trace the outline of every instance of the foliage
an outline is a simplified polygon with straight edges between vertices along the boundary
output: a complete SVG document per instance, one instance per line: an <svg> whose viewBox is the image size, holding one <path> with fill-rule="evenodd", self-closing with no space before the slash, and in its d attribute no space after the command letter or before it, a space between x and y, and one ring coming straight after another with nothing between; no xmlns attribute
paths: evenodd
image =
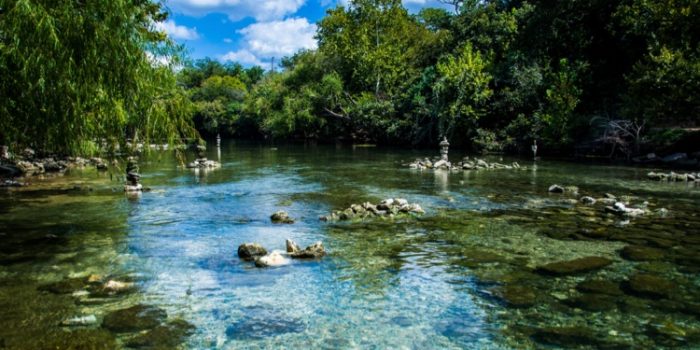
<svg viewBox="0 0 700 350"><path fill-rule="evenodd" d="M608 141L617 138L615 145L625 144L624 152L636 152L648 138L644 133L664 127L698 127L700 107L700 52L698 0L597 0L556 2L540 0L518 1L486 0L446 1L454 10L428 8L412 16L398 0L356 0L330 10L318 24L317 50L303 51L282 60L282 72L251 71L235 64L204 60L188 65L180 74L181 84L189 88L192 101L207 101L197 115L213 115L206 120L228 121L224 123L198 125L204 131L230 124L236 135L260 135L278 138L311 138L405 145L435 145L444 134L454 146L478 151L530 153L532 142L540 144L540 153L571 153L579 145L599 142L603 133ZM200 96L225 96L220 90L210 95L202 85L210 76L233 76L245 85L247 93L229 95L219 104ZM235 100L234 109L225 101ZM603 125L599 116L606 116Z"/></svg>
<svg viewBox="0 0 700 350"><path fill-rule="evenodd" d="M166 38L165 34L156 30L153 23L165 20L167 16L160 3L145 1L92 1L0 0L0 13L0 96L0 143L35 147L42 151L62 153L90 153L103 144L110 148L125 145L127 137L143 142L174 142L183 137L196 136L190 125L191 104L182 89L177 87L172 68L179 63L179 48Z"/></svg>

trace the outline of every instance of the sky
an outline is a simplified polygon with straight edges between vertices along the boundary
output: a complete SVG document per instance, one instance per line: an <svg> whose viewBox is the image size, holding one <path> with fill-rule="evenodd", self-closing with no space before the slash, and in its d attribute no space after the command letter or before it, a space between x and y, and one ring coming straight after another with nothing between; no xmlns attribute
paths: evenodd
<svg viewBox="0 0 700 350"><path fill-rule="evenodd" d="M346 4L348 0L166 0L166 6L172 14L165 22L158 23L157 28L167 33L172 38L186 47L189 57L195 59L209 57L222 61L235 61L247 66L257 65L268 67L273 57L278 62L282 57L289 56L301 49L314 49L317 45L314 36L316 32L316 22L323 18L327 9ZM446 7L435 0L402 0L412 14L424 7Z"/></svg>

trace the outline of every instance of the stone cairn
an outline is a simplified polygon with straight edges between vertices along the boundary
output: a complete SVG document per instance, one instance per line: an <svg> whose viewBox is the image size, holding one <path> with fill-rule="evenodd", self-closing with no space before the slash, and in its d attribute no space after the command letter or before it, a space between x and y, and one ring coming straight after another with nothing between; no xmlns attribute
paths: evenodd
<svg viewBox="0 0 700 350"><path fill-rule="evenodd" d="M203 169L216 168L220 167L220 163L212 160L208 160L205 153L206 151L206 146L201 144L196 146L197 154L197 158L195 161L188 164L186 168L193 168L197 169L199 168Z"/></svg>
<svg viewBox="0 0 700 350"><path fill-rule="evenodd" d="M432 160L428 158L418 159L408 164L409 168L422 170L424 169L459 170L471 170L494 169L516 169L527 170L527 167L521 167L516 161L509 165L495 162L491 163L481 159L475 158L464 157L462 161L452 164L448 158L449 145L448 139L444 138L439 144L440 148L440 157Z"/></svg>
<svg viewBox="0 0 700 350"><path fill-rule="evenodd" d="M126 172L126 176L127 182L125 186L125 192L138 192L142 191L142 186L139 182L140 180L139 167L135 157L129 157L127 161Z"/></svg>

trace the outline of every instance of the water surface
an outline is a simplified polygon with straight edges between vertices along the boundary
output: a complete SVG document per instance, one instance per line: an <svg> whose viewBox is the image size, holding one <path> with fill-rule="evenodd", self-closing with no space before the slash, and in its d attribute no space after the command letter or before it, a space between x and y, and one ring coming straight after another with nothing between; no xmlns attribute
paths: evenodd
<svg viewBox="0 0 700 350"><path fill-rule="evenodd" d="M0 310L0 348L45 348L91 346L121 348L131 344L140 331L118 332L99 325L108 314L133 305L151 305L167 312L166 322L185 321L194 327L181 338L181 348L292 348L511 349L572 347L585 348L695 348L700 346L700 301L698 271L700 240L700 190L695 184L647 182L646 168L517 160L528 169L455 172L413 171L402 165L416 157L431 156L430 152L350 147L257 145L228 143L218 150L210 146L208 158L221 160L223 168L205 172L179 168L171 153L152 154L141 159L142 182L153 190L134 199L121 193L118 168L102 174L90 169L74 170L62 176L32 179L32 187L0 192ZM238 244L257 241L269 249L283 249L287 237L303 246L322 240L330 255L319 261L294 261L286 267L260 269L236 258ZM363 201L376 202L387 197L403 197L427 210L423 217L343 223L324 223L318 217ZM587 206L575 202L581 194L602 198L606 192L637 206L646 201L651 211L668 208L668 215L653 214L629 220L605 213L603 204ZM563 276L548 276L537 269L544 264L591 256L610 258L613 264L590 272ZM91 275L135 284L136 289L117 295L98 295L82 282ZM579 186L580 194L549 195L547 188L553 183ZM98 323L77 327L60 326L65 319L95 314ZM268 216L279 209L298 220L294 225L272 225ZM649 295L631 282L666 282L672 287ZM63 293L47 290L46 285L77 280ZM629 245L643 253L633 258L621 252ZM585 288L590 282L606 281L605 288Z"/></svg>

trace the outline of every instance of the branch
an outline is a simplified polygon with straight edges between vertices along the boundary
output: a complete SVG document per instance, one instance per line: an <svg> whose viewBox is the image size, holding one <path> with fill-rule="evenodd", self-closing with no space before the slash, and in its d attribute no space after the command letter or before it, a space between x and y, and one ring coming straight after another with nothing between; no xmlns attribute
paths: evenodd
<svg viewBox="0 0 700 350"><path fill-rule="evenodd" d="M324 111L328 113L330 115L334 117L346 120L351 120L351 118L349 116L335 112L325 107L324 106Z"/></svg>

